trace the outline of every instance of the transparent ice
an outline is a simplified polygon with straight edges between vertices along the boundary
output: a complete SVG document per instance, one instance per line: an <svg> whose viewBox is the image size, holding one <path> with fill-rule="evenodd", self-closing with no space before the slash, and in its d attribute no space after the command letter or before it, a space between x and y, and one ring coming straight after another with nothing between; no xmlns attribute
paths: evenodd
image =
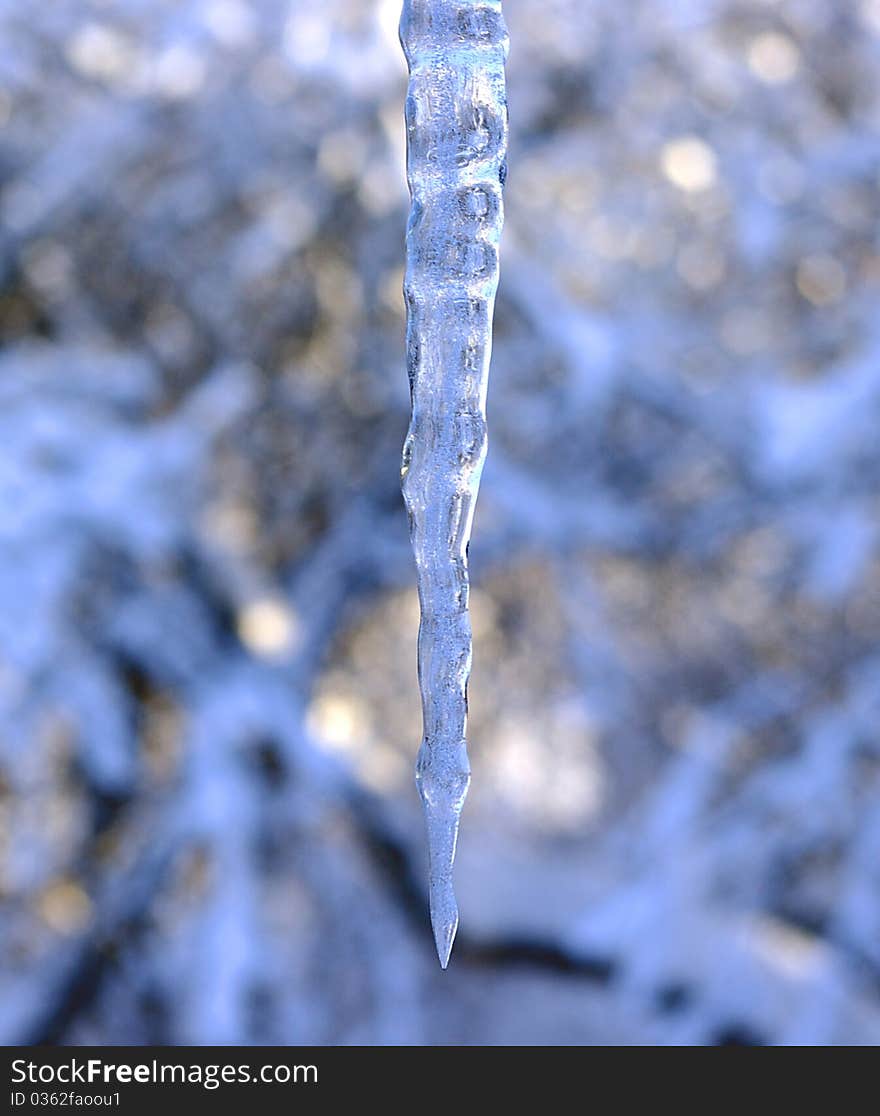
<svg viewBox="0 0 880 1116"><path fill-rule="evenodd" d="M403 452L402 486L416 562L421 614L418 656L424 735L417 762L417 782L426 813L428 831L431 921L441 966L446 967L459 922L452 875L460 815L471 778L466 746L467 686L471 665L471 628L468 607L468 544L487 442L486 403L493 309L498 280L498 250L503 217L501 192L506 173L507 117L504 65L507 54L507 36L499 0L405 0L399 32L411 75L406 104L408 182L411 196L404 291L407 310L407 362L412 398L411 421Z"/></svg>

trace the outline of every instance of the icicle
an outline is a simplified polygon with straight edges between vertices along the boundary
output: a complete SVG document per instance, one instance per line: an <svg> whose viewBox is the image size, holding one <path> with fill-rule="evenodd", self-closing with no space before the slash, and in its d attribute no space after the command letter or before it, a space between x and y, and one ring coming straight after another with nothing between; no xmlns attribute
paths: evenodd
<svg viewBox="0 0 880 1116"><path fill-rule="evenodd" d="M501 192L506 173L507 113L504 70L508 42L499 0L405 0L399 32L411 75L406 105L408 179L411 197L404 292L407 309L407 361L412 400L411 422L403 453L402 482L416 562L421 614L418 664L425 732L416 767L417 782L426 813L429 845L431 919L441 966L447 965L459 918L451 877L460 816L471 776L466 749L467 684L471 665L471 629L468 608L468 542L486 447L485 407L491 347L491 324L498 279L498 251L503 215Z"/></svg>

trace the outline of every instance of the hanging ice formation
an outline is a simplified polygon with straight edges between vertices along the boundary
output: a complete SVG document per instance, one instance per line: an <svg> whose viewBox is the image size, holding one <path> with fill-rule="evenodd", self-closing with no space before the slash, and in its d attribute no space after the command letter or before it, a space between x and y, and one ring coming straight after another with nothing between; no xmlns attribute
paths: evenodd
<svg viewBox="0 0 880 1116"><path fill-rule="evenodd" d="M407 171L411 202L406 241L407 362L413 410L402 457L402 486L416 562L421 615L418 656L424 731L415 774L427 817L431 921L441 965L446 968L459 920L451 878L460 816L471 777L465 739L472 636L468 607L468 543L487 441L485 408L491 347L492 318L498 279L498 252L503 216L501 189L506 175L507 115L504 68L508 42L499 0L405 0L399 32L411 75L406 103Z"/></svg>

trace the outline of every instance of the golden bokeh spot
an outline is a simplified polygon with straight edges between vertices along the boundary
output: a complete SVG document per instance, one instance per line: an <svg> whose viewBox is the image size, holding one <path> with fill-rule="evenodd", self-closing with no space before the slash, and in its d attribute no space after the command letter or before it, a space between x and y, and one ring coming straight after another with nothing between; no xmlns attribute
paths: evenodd
<svg viewBox="0 0 880 1116"><path fill-rule="evenodd" d="M747 50L747 62L750 69L763 83L774 85L783 84L791 80L796 74L800 65L800 52L796 44L786 35L776 32L767 32L754 37Z"/></svg>
<svg viewBox="0 0 880 1116"><path fill-rule="evenodd" d="M698 137L691 135L677 138L666 143L661 150L661 166L664 176L677 188L686 192L696 192L706 190L714 184L717 175L716 158L713 149Z"/></svg>
<svg viewBox="0 0 880 1116"><path fill-rule="evenodd" d="M300 635L300 625L296 614L288 604L280 598L267 596L253 600L242 607L238 614L236 624L239 637L248 650L259 657L272 658L283 656L294 650Z"/></svg>
<svg viewBox="0 0 880 1116"><path fill-rule="evenodd" d="M41 894L38 901L38 908L40 915L48 926L57 933L65 935L73 935L82 931L91 923L93 915L92 903L84 890L75 881L68 879L60 879L51 883Z"/></svg>

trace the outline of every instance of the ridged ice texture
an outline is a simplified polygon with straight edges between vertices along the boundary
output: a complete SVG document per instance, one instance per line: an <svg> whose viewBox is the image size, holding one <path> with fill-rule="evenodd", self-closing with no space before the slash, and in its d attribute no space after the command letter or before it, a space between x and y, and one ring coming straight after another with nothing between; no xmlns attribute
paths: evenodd
<svg viewBox="0 0 880 1116"><path fill-rule="evenodd" d="M467 690L472 655L467 554L476 497L487 446L486 403L493 309L498 280L498 250L503 217L501 190L506 174L507 116L504 65L507 54L507 36L499 0L405 0L399 32L411 75L406 105L408 179L411 197L404 292L407 310L407 359L413 411L402 460L402 483L416 563L421 613L418 654L424 733L415 773L428 827L431 921L441 965L446 968L458 924L458 910L451 881L461 811L471 778L466 746Z"/></svg>

